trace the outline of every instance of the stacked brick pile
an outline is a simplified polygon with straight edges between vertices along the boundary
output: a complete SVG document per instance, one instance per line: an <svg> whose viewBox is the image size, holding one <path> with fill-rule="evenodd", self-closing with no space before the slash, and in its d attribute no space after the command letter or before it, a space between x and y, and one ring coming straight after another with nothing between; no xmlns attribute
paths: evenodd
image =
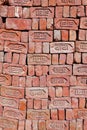
<svg viewBox="0 0 87 130"><path fill-rule="evenodd" d="M87 0L0 0L0 64L0 130L87 130Z"/></svg>

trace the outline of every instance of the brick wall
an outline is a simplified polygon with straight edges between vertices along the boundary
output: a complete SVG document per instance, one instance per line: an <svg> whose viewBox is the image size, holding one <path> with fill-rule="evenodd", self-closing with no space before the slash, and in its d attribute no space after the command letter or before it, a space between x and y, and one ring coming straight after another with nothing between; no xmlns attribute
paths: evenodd
<svg viewBox="0 0 87 130"><path fill-rule="evenodd" d="M87 130L87 0L0 0L0 130Z"/></svg>

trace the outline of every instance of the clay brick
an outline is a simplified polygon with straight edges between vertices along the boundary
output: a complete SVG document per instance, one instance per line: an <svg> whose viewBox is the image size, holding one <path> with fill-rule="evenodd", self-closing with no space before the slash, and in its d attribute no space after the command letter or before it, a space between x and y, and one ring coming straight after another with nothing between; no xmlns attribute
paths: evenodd
<svg viewBox="0 0 87 130"><path fill-rule="evenodd" d="M79 64L74 64L73 67L73 75L85 75L83 76L87 75L87 70L86 72L87 66L87 65Z"/></svg>
<svg viewBox="0 0 87 130"><path fill-rule="evenodd" d="M18 18L20 19L14 18L7 18L6 21L6 29L10 29L19 30L30 30L31 28L31 20L29 19L24 19ZM20 23L21 23L21 24L20 25Z"/></svg>
<svg viewBox="0 0 87 130"><path fill-rule="evenodd" d="M81 86L86 86L87 84L87 76L78 76L77 79L77 84Z"/></svg>
<svg viewBox="0 0 87 130"><path fill-rule="evenodd" d="M75 52L74 55L74 61L77 63L81 63L81 53Z"/></svg>
<svg viewBox="0 0 87 130"><path fill-rule="evenodd" d="M47 121L46 122L47 130L55 130L63 128L61 129L64 130L68 130L68 122L63 120L64 121L56 120L52 121L54 120L49 120Z"/></svg>
<svg viewBox="0 0 87 130"><path fill-rule="evenodd" d="M42 53L42 43L40 42L36 42L35 45L35 53L39 53L37 54Z"/></svg>
<svg viewBox="0 0 87 130"><path fill-rule="evenodd" d="M23 18L29 18L29 8L25 7L23 9Z"/></svg>
<svg viewBox="0 0 87 130"><path fill-rule="evenodd" d="M37 130L46 130L46 122L43 120L39 120L39 129Z"/></svg>
<svg viewBox="0 0 87 130"><path fill-rule="evenodd" d="M3 17L7 17L8 11L8 6L4 6L6 5L2 6L4 5L0 6L0 16Z"/></svg>
<svg viewBox="0 0 87 130"><path fill-rule="evenodd" d="M69 32L67 30L63 30L62 33L62 41L68 41L69 36Z"/></svg>
<svg viewBox="0 0 87 130"><path fill-rule="evenodd" d="M72 76L74 75L70 76L70 84L71 86L76 85L77 85L77 81L76 76Z"/></svg>
<svg viewBox="0 0 87 130"><path fill-rule="evenodd" d="M1 40L0 38L0 50L1 52L4 48L4 40Z"/></svg>
<svg viewBox="0 0 87 130"><path fill-rule="evenodd" d="M3 5L5 1L6 0L2 0L1 2L0 0L0 5Z"/></svg>
<svg viewBox="0 0 87 130"><path fill-rule="evenodd" d="M12 64L4 63L3 68L4 66L3 71L3 73L6 74L14 75L21 76L26 76L27 70L27 66L25 64L24 66L22 65Z"/></svg>
<svg viewBox="0 0 87 130"><path fill-rule="evenodd" d="M54 8L52 7L44 7L46 8L42 7L31 7L30 10L30 17L33 18L53 18L54 16Z"/></svg>
<svg viewBox="0 0 87 130"><path fill-rule="evenodd" d="M27 112L27 119L32 120L49 120L50 118L50 114L48 109L46 110L34 110L28 109Z"/></svg>
<svg viewBox="0 0 87 130"><path fill-rule="evenodd" d="M23 121L19 121L19 125L18 130L24 130L25 124L25 122Z"/></svg>
<svg viewBox="0 0 87 130"><path fill-rule="evenodd" d="M33 109L33 99L28 99L27 102L27 109Z"/></svg>
<svg viewBox="0 0 87 130"><path fill-rule="evenodd" d="M71 120L70 123L70 130L75 130L76 128L76 120Z"/></svg>
<svg viewBox="0 0 87 130"><path fill-rule="evenodd" d="M42 66L43 75L47 75L49 70L47 69L49 69L48 66Z"/></svg>
<svg viewBox="0 0 87 130"><path fill-rule="evenodd" d="M60 109L59 112L59 120L64 120L65 118L65 113L64 109Z"/></svg>
<svg viewBox="0 0 87 130"><path fill-rule="evenodd" d="M18 110L13 108L5 107L4 108L3 115L6 117L16 119L22 120L25 119L25 111Z"/></svg>
<svg viewBox="0 0 87 130"><path fill-rule="evenodd" d="M32 88L28 87L30 88L26 88L26 98L30 98L33 99L31 98L36 99L43 99L48 98L48 89L45 87L40 88L42 87L30 87Z"/></svg>
<svg viewBox="0 0 87 130"><path fill-rule="evenodd" d="M7 117L0 117L0 127L4 129L5 130L17 130L18 122L18 120L6 118Z"/></svg>
<svg viewBox="0 0 87 130"><path fill-rule="evenodd" d="M38 121L37 120L33 120L32 125L33 130L38 130Z"/></svg>
<svg viewBox="0 0 87 130"><path fill-rule="evenodd" d="M33 6L40 6L41 5L41 1L39 0L33 0Z"/></svg>
<svg viewBox="0 0 87 130"><path fill-rule="evenodd" d="M43 7L47 7L48 5L48 0L41 0L41 4Z"/></svg>
<svg viewBox="0 0 87 130"><path fill-rule="evenodd" d="M18 84L19 78L18 76L12 76L12 86L18 87L16 86L20 85Z"/></svg>
<svg viewBox="0 0 87 130"><path fill-rule="evenodd" d="M82 40L86 40L86 31L81 29L79 29L79 35L78 39L84 41Z"/></svg>
<svg viewBox="0 0 87 130"><path fill-rule="evenodd" d="M20 41L21 32L17 31L10 30L0 29L0 38L3 40L18 41Z"/></svg>
<svg viewBox="0 0 87 130"><path fill-rule="evenodd" d="M38 65L36 67L35 65L35 70L36 76L41 76L42 74L42 66Z"/></svg>
<svg viewBox="0 0 87 130"><path fill-rule="evenodd" d="M87 128L87 119L85 119L84 122L84 130L86 130Z"/></svg>
<svg viewBox="0 0 87 130"><path fill-rule="evenodd" d="M81 5L81 0L76 1L72 0L57 0L57 5Z"/></svg>
<svg viewBox="0 0 87 130"><path fill-rule="evenodd" d="M34 18L32 20L32 30L35 30L33 29L38 30L39 26L39 20Z"/></svg>
<svg viewBox="0 0 87 130"><path fill-rule="evenodd" d="M70 29L74 30L78 30L79 20L78 19L68 18L55 18L55 24L54 25L56 29L67 29L72 30Z"/></svg>
<svg viewBox="0 0 87 130"><path fill-rule="evenodd" d="M74 114L74 118L77 119L87 119L87 114L86 116L87 110L85 109L75 109L73 110Z"/></svg>
<svg viewBox="0 0 87 130"><path fill-rule="evenodd" d="M79 98L79 107L80 109L84 109L86 104L85 102L85 98Z"/></svg>
<svg viewBox="0 0 87 130"><path fill-rule="evenodd" d="M72 104L72 108L78 108L78 104L79 102L78 98L72 98L71 101Z"/></svg>
<svg viewBox="0 0 87 130"><path fill-rule="evenodd" d="M76 31L72 30L70 30L69 33L69 40L72 41L76 41Z"/></svg>
<svg viewBox="0 0 87 130"><path fill-rule="evenodd" d="M3 63L0 63L0 75L2 73L3 69Z"/></svg>
<svg viewBox="0 0 87 130"><path fill-rule="evenodd" d="M19 54L15 53L13 53L12 64L18 64L19 62Z"/></svg>
<svg viewBox="0 0 87 130"><path fill-rule="evenodd" d="M70 90L70 97L82 97L86 98L87 96L87 88L85 87L80 87L76 86L78 87L71 87Z"/></svg>
<svg viewBox="0 0 87 130"><path fill-rule="evenodd" d="M79 52L87 52L87 42L85 41L76 41L76 51Z"/></svg>
<svg viewBox="0 0 87 130"><path fill-rule="evenodd" d="M56 98L52 99L50 103L49 104L49 109L58 109L65 108L63 109L67 108L71 108L71 99L67 97L61 98L63 97L59 98Z"/></svg>
<svg viewBox="0 0 87 130"><path fill-rule="evenodd" d="M85 29L87 29L87 25L86 24L87 18L86 17L82 17L80 20L80 28Z"/></svg>
<svg viewBox="0 0 87 130"><path fill-rule="evenodd" d="M70 92L68 87L63 87L63 96L70 96Z"/></svg>
<svg viewBox="0 0 87 130"><path fill-rule="evenodd" d="M18 6L32 6L33 0L25 0L27 1L21 0L22 1L18 0L9 0L9 4L11 5Z"/></svg>
<svg viewBox="0 0 87 130"><path fill-rule="evenodd" d="M58 54L53 54L52 57L52 63L53 65L58 64L59 61L58 60L59 57Z"/></svg>
<svg viewBox="0 0 87 130"><path fill-rule="evenodd" d="M76 18L77 14L77 7L75 6L71 6L70 9L70 17L72 17Z"/></svg>
<svg viewBox="0 0 87 130"><path fill-rule="evenodd" d="M82 53L82 63L86 64L87 62L87 53Z"/></svg>
<svg viewBox="0 0 87 130"><path fill-rule="evenodd" d="M48 94L48 98L50 101L52 97L54 100L55 96L55 88L54 87L50 87L48 88L48 92L49 96Z"/></svg>
<svg viewBox="0 0 87 130"><path fill-rule="evenodd" d="M19 87L25 87L25 77L19 77Z"/></svg>
<svg viewBox="0 0 87 130"><path fill-rule="evenodd" d="M0 105L3 106L9 107L18 108L19 100L17 99L11 98L0 96Z"/></svg>
<svg viewBox="0 0 87 130"><path fill-rule="evenodd" d="M56 4L56 0L49 0L49 6L55 6Z"/></svg>
<svg viewBox="0 0 87 130"><path fill-rule="evenodd" d="M0 52L0 62L3 62L4 60L4 52Z"/></svg>
<svg viewBox="0 0 87 130"><path fill-rule="evenodd" d="M26 111L26 99L21 99L19 103L19 110L22 111Z"/></svg>
<svg viewBox="0 0 87 130"><path fill-rule="evenodd" d="M74 52L74 42L52 42L54 43L50 43L50 53L69 53Z"/></svg>
<svg viewBox="0 0 87 130"><path fill-rule="evenodd" d="M47 86L47 83L46 76L40 76L40 86L42 87Z"/></svg>
<svg viewBox="0 0 87 130"><path fill-rule="evenodd" d="M50 54L46 55L48 54L28 54L28 64L31 65L50 65L51 63L51 55Z"/></svg>
<svg viewBox="0 0 87 130"><path fill-rule="evenodd" d="M82 0L82 3L83 5L87 5L87 1L86 0Z"/></svg>
<svg viewBox="0 0 87 130"><path fill-rule="evenodd" d="M22 7L17 7L19 6L15 7L15 17L19 18L22 17Z"/></svg>
<svg viewBox="0 0 87 130"><path fill-rule="evenodd" d="M8 86L4 87L6 86L1 86L0 88L1 92L1 96L10 97L15 98L19 98L17 99L21 98L24 98L24 88L18 87L9 86L8 88Z"/></svg>
<svg viewBox="0 0 87 130"><path fill-rule="evenodd" d="M26 120L26 125L25 126L26 130L32 130L32 121L30 120Z"/></svg>
<svg viewBox="0 0 87 130"><path fill-rule="evenodd" d="M56 87L56 97L62 97L62 93L63 91L62 87Z"/></svg>
<svg viewBox="0 0 87 130"><path fill-rule="evenodd" d="M6 54L5 52L5 56L4 61L8 63L11 63L12 61L12 53L11 52L7 52Z"/></svg>
<svg viewBox="0 0 87 130"><path fill-rule="evenodd" d="M54 87L59 86L69 86L69 77L68 76L64 76L52 75L48 75L47 78L47 86L51 87L52 86L56 86Z"/></svg>
<svg viewBox="0 0 87 130"><path fill-rule="evenodd" d="M56 109L52 109L51 112L51 119L53 120L57 120L58 118L58 113Z"/></svg>
<svg viewBox="0 0 87 130"><path fill-rule="evenodd" d="M48 99L43 99L42 102L42 109L47 109L48 107Z"/></svg>
<svg viewBox="0 0 87 130"><path fill-rule="evenodd" d="M64 6L63 11L63 17L69 17L69 6Z"/></svg>
<svg viewBox="0 0 87 130"><path fill-rule="evenodd" d="M84 6L78 6L77 11L77 16L81 17L84 16L85 16L85 11Z"/></svg>
<svg viewBox="0 0 87 130"><path fill-rule="evenodd" d="M34 109L39 110L37 109L41 109L41 100L39 99L34 99Z"/></svg>
<svg viewBox="0 0 87 130"><path fill-rule="evenodd" d="M28 53L32 53L31 54L35 52L35 43L33 42L29 42Z"/></svg>
<svg viewBox="0 0 87 130"><path fill-rule="evenodd" d="M72 75L72 66L70 65L51 65L49 68L49 73L51 74L64 75Z"/></svg>
<svg viewBox="0 0 87 130"><path fill-rule="evenodd" d="M8 6L8 15L7 13L8 17L14 17L15 15L15 7L13 6Z"/></svg>
<svg viewBox="0 0 87 130"><path fill-rule="evenodd" d="M59 30L54 30L54 40L56 41L60 41L61 39L61 31Z"/></svg>
<svg viewBox="0 0 87 130"><path fill-rule="evenodd" d="M67 59L66 54L60 54L59 60L59 64L65 64L66 62L66 57ZM70 52L70 54L71 54L71 53Z"/></svg>
<svg viewBox="0 0 87 130"><path fill-rule="evenodd" d="M28 39L30 39L28 37L29 35L27 31L23 31L25 32L21 32L21 42L23 43L27 42L25 43L28 43Z"/></svg>
<svg viewBox="0 0 87 130"><path fill-rule="evenodd" d="M25 65L26 63L26 54L22 54L21 52L19 59L19 64L21 65Z"/></svg>
<svg viewBox="0 0 87 130"><path fill-rule="evenodd" d="M27 76L26 79L26 87L32 87L32 80L33 80L31 76Z"/></svg>
<svg viewBox="0 0 87 130"><path fill-rule="evenodd" d="M40 30L46 30L46 26L47 22L46 24L46 19L42 18L44 19L40 19L40 24L39 22L40 26L40 28L39 26Z"/></svg>
<svg viewBox="0 0 87 130"><path fill-rule="evenodd" d="M4 74L0 74L0 85L11 85L11 76L9 75ZM1 68L0 67L0 69L1 69Z"/></svg>
<svg viewBox="0 0 87 130"><path fill-rule="evenodd" d="M52 30L53 30L53 18L49 18L48 20L47 18L47 29Z"/></svg>
<svg viewBox="0 0 87 130"><path fill-rule="evenodd" d="M66 63L70 65L73 64L74 60L73 53L71 53L67 54L67 56Z"/></svg>
<svg viewBox="0 0 87 130"><path fill-rule="evenodd" d="M30 31L29 34L29 42L52 42L53 37L51 36L53 35L52 31Z"/></svg>
<svg viewBox="0 0 87 130"><path fill-rule="evenodd" d="M37 87L41 84L40 83L39 77L34 76L32 79L32 80L33 87Z"/></svg>
<svg viewBox="0 0 87 130"><path fill-rule="evenodd" d="M33 65L29 65L28 68L28 75L30 76L34 76L35 72L34 67Z"/></svg>
<svg viewBox="0 0 87 130"><path fill-rule="evenodd" d="M56 6L56 13L55 11L56 18L62 18L63 16L63 7Z"/></svg>
<svg viewBox="0 0 87 130"><path fill-rule="evenodd" d="M66 109L66 120L73 120L74 118L74 114L72 109Z"/></svg>
<svg viewBox="0 0 87 130"><path fill-rule="evenodd" d="M49 43L47 42L43 42L43 53L49 53Z"/></svg>

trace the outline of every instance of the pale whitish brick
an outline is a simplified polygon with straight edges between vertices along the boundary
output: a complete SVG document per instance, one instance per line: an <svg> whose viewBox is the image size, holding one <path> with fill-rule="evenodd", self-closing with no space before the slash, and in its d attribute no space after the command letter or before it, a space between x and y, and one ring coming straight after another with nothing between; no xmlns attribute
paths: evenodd
<svg viewBox="0 0 87 130"><path fill-rule="evenodd" d="M47 29L53 29L53 19L47 19Z"/></svg>
<svg viewBox="0 0 87 130"><path fill-rule="evenodd" d="M4 52L0 52L0 62L3 62L4 56Z"/></svg>
<svg viewBox="0 0 87 130"><path fill-rule="evenodd" d="M54 40L57 41L61 40L61 34L60 30L54 30Z"/></svg>
<svg viewBox="0 0 87 130"><path fill-rule="evenodd" d="M49 43L48 42L44 42L43 45L43 53L49 53Z"/></svg>

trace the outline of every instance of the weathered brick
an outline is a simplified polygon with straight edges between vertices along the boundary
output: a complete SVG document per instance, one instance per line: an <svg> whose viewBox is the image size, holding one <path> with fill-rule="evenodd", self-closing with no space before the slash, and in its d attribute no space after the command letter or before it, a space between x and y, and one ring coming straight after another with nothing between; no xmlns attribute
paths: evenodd
<svg viewBox="0 0 87 130"><path fill-rule="evenodd" d="M0 74L0 85L11 85L11 76L9 75L4 74Z"/></svg>
<svg viewBox="0 0 87 130"><path fill-rule="evenodd" d="M29 42L52 42L53 36L53 35L52 31L30 31L29 34Z"/></svg>
<svg viewBox="0 0 87 130"><path fill-rule="evenodd" d="M86 115L87 111L86 109L75 109L73 110L74 114L74 118L77 119L77 118L80 119L87 119L87 113Z"/></svg>
<svg viewBox="0 0 87 130"><path fill-rule="evenodd" d="M49 110L34 110L28 109L27 112L27 119L32 120L49 120L50 118L50 114Z"/></svg>
<svg viewBox="0 0 87 130"><path fill-rule="evenodd" d="M87 52L87 42L85 41L76 41L76 51L79 52Z"/></svg>
<svg viewBox="0 0 87 130"><path fill-rule="evenodd" d="M57 5L81 5L81 0L76 1L74 0L57 0Z"/></svg>
<svg viewBox="0 0 87 130"><path fill-rule="evenodd" d="M51 115L51 119L53 120L57 120L58 118L58 113L57 109L51 109L51 113L50 111Z"/></svg>
<svg viewBox="0 0 87 130"><path fill-rule="evenodd" d="M22 76L26 76L27 70L27 66L26 65L22 65L12 64L4 63L3 68L4 66L3 73L6 74L15 75Z"/></svg>
<svg viewBox="0 0 87 130"><path fill-rule="evenodd" d="M32 6L33 0L20 0L22 1L18 0L9 0L9 4L11 5L18 6Z"/></svg>
<svg viewBox="0 0 87 130"><path fill-rule="evenodd" d="M10 30L0 29L0 38L4 40L16 41L20 41L21 32L17 31Z"/></svg>
<svg viewBox="0 0 87 130"><path fill-rule="evenodd" d="M29 88L26 88L26 98L32 98L37 99L35 98L39 99L37 98L41 99L48 98L48 89L46 87L40 88L42 87L33 87Z"/></svg>
<svg viewBox="0 0 87 130"><path fill-rule="evenodd" d="M49 68L49 73L51 74L64 75L72 75L72 66L70 65L51 65Z"/></svg>
<svg viewBox="0 0 87 130"><path fill-rule="evenodd" d="M85 29L87 29L87 18L86 17L82 17L80 20L80 28Z"/></svg>
<svg viewBox="0 0 87 130"><path fill-rule="evenodd" d="M49 108L52 109L56 109L67 108L71 108L71 99L66 97L62 98L63 97L59 98L56 98L52 99L50 103L49 104Z"/></svg>
<svg viewBox="0 0 87 130"><path fill-rule="evenodd" d="M77 79L77 84L81 86L87 86L87 76L78 76Z"/></svg>
<svg viewBox="0 0 87 130"><path fill-rule="evenodd" d="M86 0L82 0L82 3L83 5L87 5L87 1Z"/></svg>
<svg viewBox="0 0 87 130"><path fill-rule="evenodd" d="M25 43L18 42L6 41L5 43L4 50L7 52L12 52L21 53L25 53L26 55L27 51L27 44Z"/></svg>
<svg viewBox="0 0 87 130"><path fill-rule="evenodd" d="M52 75L48 75L47 78L47 86L51 87L52 86L69 86L69 77L68 76L64 76Z"/></svg>
<svg viewBox="0 0 87 130"><path fill-rule="evenodd" d="M62 97L63 91L62 87L56 87L56 97Z"/></svg>
<svg viewBox="0 0 87 130"><path fill-rule="evenodd" d="M3 115L6 117L16 119L22 120L25 119L25 111L22 111L17 109L6 107L4 107Z"/></svg>
<svg viewBox="0 0 87 130"><path fill-rule="evenodd" d="M68 123L69 122L62 120L63 121L55 120L50 120L46 121L47 130L60 130L60 129L64 130L68 130L68 126L69 128Z"/></svg>
<svg viewBox="0 0 87 130"><path fill-rule="evenodd" d="M18 121L14 119L10 119L5 117L0 117L0 127L8 130L17 130L18 122Z"/></svg>
<svg viewBox="0 0 87 130"><path fill-rule="evenodd" d="M87 65L81 64L74 64L73 67L73 75L87 75Z"/></svg>
<svg viewBox="0 0 87 130"><path fill-rule="evenodd" d="M85 97L86 99L87 95L87 88L85 87L80 87L76 86L78 87L71 87L70 90L70 97Z"/></svg>
<svg viewBox="0 0 87 130"><path fill-rule="evenodd" d="M53 53L69 53L74 52L74 42L53 42L51 43L50 44L50 52Z"/></svg>
<svg viewBox="0 0 87 130"><path fill-rule="evenodd" d="M41 99L34 99L34 109L36 110L41 109L41 102L42 104Z"/></svg>
<svg viewBox="0 0 87 130"><path fill-rule="evenodd" d="M4 87L6 86L1 86L0 88L1 92L1 96L3 96L15 98L24 98L24 88L18 87L9 86L8 88L8 86Z"/></svg>
<svg viewBox="0 0 87 130"><path fill-rule="evenodd" d="M30 10L30 17L33 18L53 18L54 16L54 8L52 7L31 7Z"/></svg>
<svg viewBox="0 0 87 130"><path fill-rule="evenodd" d="M50 65L51 63L51 55L50 54L46 55L48 54L28 54L28 64L31 65Z"/></svg>
<svg viewBox="0 0 87 130"><path fill-rule="evenodd" d="M30 30L31 28L31 20L29 19L24 19L18 18L20 19L14 18L7 18L6 21L6 29L10 29L19 30ZM21 24L20 25L20 23L21 23Z"/></svg>
<svg viewBox="0 0 87 130"><path fill-rule="evenodd" d="M79 20L78 19L68 18L55 18L55 24L54 24L56 29L65 29L74 30L78 30Z"/></svg>

